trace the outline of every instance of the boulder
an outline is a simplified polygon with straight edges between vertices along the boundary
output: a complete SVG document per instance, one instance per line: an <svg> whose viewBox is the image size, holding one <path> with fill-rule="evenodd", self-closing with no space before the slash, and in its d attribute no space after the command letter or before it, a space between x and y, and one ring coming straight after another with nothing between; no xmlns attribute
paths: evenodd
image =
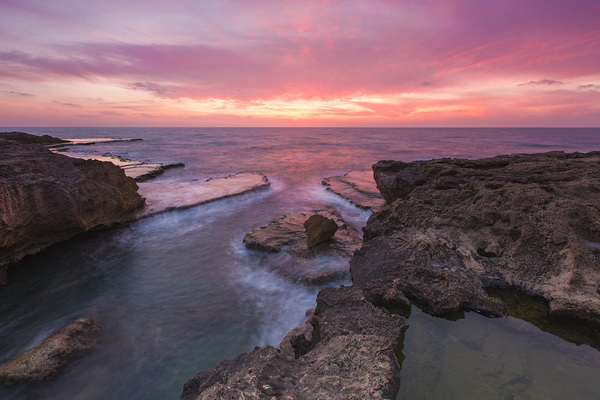
<svg viewBox="0 0 600 400"><path fill-rule="evenodd" d="M369 210L378 211L382 208L385 202L375 183L372 170L364 171L352 171L344 175L330 177L323 179L322 184L326 186L328 190L340 196L354 204L360 208Z"/></svg>
<svg viewBox="0 0 600 400"><path fill-rule="evenodd" d="M29 144L21 144L11 140L0 139L0 270L30 254L36 253L55 243L62 241L94 228L108 226L130 219L135 211L144 205L144 201L138 193L135 181L125 176L122 170L111 163L88 160L75 159L62 155L53 153L41 145Z"/></svg>
<svg viewBox="0 0 600 400"><path fill-rule="evenodd" d="M543 298L549 303L551 316L572 318L600 326L600 295L597 290L600 279L600 153L594 152L588 154L553 152L532 155L520 154L476 160L446 159L411 162L382 161L373 166L375 179L388 205L370 218L364 230L365 245L351 262L351 272L354 283L364 289L367 297L381 304L404 303L404 297L434 315L447 315L473 310L492 315L504 315L505 311L499 301L488 296L485 288L511 288Z"/></svg>
<svg viewBox="0 0 600 400"><path fill-rule="evenodd" d="M307 244L309 248L313 248L322 243L324 243L332 239L338 229L337 223L333 219L317 214L313 214L303 224L307 234Z"/></svg>
<svg viewBox="0 0 600 400"><path fill-rule="evenodd" d="M0 367L0 381L7 385L45 380L53 377L72 360L91 348L95 345L102 331L102 327L91 319L79 319L54 333L37 346L15 357L8 363Z"/></svg>
<svg viewBox="0 0 600 400"><path fill-rule="evenodd" d="M407 326L401 318L374 306L367 301L359 289L355 287L325 288L319 294L314 316L309 316L307 324L311 326L310 330L292 331L287 340L294 351L283 352L270 346L259 348L222 363L213 369L202 372L185 384L181 400L231 398L262 399L395 399L400 383L400 367L397 352Z"/></svg>

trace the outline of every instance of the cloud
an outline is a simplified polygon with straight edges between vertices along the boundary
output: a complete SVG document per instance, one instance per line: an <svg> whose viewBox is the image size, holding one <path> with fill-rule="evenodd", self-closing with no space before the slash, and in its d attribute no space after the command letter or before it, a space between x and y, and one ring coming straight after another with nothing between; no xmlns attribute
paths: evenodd
<svg viewBox="0 0 600 400"><path fill-rule="evenodd" d="M388 103L366 102L355 113L372 112L391 117L407 115L417 110L459 109L461 105L481 101L480 93L493 93L498 97L515 95L515 85L557 89L569 82L595 81L600 63L600 33L597 27L600 4L597 0L581 0L577 7L558 0L533 0L525 2L514 0L455 0L448 2L377 0L370 2L349 2L340 0L292 2L268 2L229 0L206 2L182 1L175 5L166 1L145 2L132 0L121 6L118 1L68 3L61 1L6 0L8 6L0 19L0 81L17 82L24 93L47 93L48 98L78 99L85 109L95 104L68 92L78 87L73 82L82 81L92 97L102 96L110 105L130 104L154 95L158 114L162 103L177 109L177 102L198 101L194 112L214 98L225 109L242 114L254 101L316 104L313 99L325 102L369 96L387 99ZM406 103L399 109L393 98L405 94L417 94L427 101L423 104ZM350 112L344 107L319 110L344 115ZM580 84L578 93L597 88ZM457 99L455 104L444 104L447 98ZM5 32L19 32L6 39Z"/></svg>
<svg viewBox="0 0 600 400"><path fill-rule="evenodd" d="M135 82L131 87L132 89L150 92L160 97L171 97L168 95L172 93L172 89L171 89L163 85L151 82Z"/></svg>
<svg viewBox="0 0 600 400"><path fill-rule="evenodd" d="M14 91L10 90L12 91L4 91L7 93L18 96L27 97L33 96L33 94L27 93L26 92Z"/></svg>
<svg viewBox="0 0 600 400"><path fill-rule="evenodd" d="M545 79L541 79L543 80L534 81L530 81L527 83L521 83L517 85L519 86L542 86L557 85L561 85L565 83L565 82L555 80Z"/></svg>
<svg viewBox="0 0 600 400"><path fill-rule="evenodd" d="M584 85L579 85L578 88L581 89L587 89L596 90L600 90L600 85L592 84L586 84Z"/></svg>

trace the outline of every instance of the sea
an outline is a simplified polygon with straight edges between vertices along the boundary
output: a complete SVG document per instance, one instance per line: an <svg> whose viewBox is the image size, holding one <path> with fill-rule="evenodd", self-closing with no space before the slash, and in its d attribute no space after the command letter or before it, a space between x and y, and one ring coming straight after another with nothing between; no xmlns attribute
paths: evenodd
<svg viewBox="0 0 600 400"><path fill-rule="evenodd" d="M117 155L146 162L184 163L186 167L167 170L156 182L195 181L246 171L263 172L272 184L270 188L183 210L167 212L124 226L88 233L25 259L10 275L7 286L0 288L0 365L41 342L44 338L77 318L94 318L104 329L98 347L73 362L52 380L35 384L0 387L0 399L50 399L93 400L118 399L156 400L179 399L184 383L199 372L259 346L276 346L289 329L304 324L306 310L316 305L316 295L323 286L311 287L282 278L276 271L292 261L285 253L267 254L245 248L242 241L245 233L284 214L326 209L338 211L349 224L359 231L371 215L325 189L322 179L356 170L367 170L380 159L409 161L446 157L478 158L513 153L535 153L551 151L582 152L600 150L600 128L151 128L10 128L0 129L67 138L128 137L144 140L71 147L71 152ZM472 312L457 320L434 318L413 307L401 353L402 369L399 399L600 399L600 348L598 331L574 325L560 327L529 314L544 315L544 305L531 299L515 298L512 317L491 319ZM320 256L305 264L309 271L348 265L349 259ZM328 286L350 285L349 276Z"/></svg>

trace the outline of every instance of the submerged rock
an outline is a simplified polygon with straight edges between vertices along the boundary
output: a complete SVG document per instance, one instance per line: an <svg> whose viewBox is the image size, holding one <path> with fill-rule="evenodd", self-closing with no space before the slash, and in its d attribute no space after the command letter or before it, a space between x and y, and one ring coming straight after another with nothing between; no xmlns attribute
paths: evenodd
<svg viewBox="0 0 600 400"><path fill-rule="evenodd" d="M121 169L110 163L96 161L76 159L53 153L42 146L33 144L25 145L12 141L0 139L0 270L29 254L36 253L52 245L94 228L108 226L131 219L134 212L145 204L137 190L137 186L134 180L125 176Z"/></svg>
<svg viewBox="0 0 600 400"><path fill-rule="evenodd" d="M270 346L259 348L222 363L213 369L202 372L185 384L181 399L186 400L230 398L265 399L395 399L400 383L400 365L396 353L407 326L401 318L374 306L367 301L359 289L354 287L326 288L319 293L314 316L309 316L307 324L311 327L289 335L287 342L294 350L287 349L285 353ZM304 340L294 340L301 336Z"/></svg>
<svg viewBox="0 0 600 400"><path fill-rule="evenodd" d="M327 189L348 200L360 208L378 211L384 206L385 202L375 183L372 170L364 171L352 171L344 175L325 178L322 183Z"/></svg>
<svg viewBox="0 0 600 400"><path fill-rule="evenodd" d="M7 385L36 381L40 381L54 377L67 363L95 345L103 328L91 319L79 319L54 333L37 346L15 357L8 363L0 367L0 381Z"/></svg>
<svg viewBox="0 0 600 400"><path fill-rule="evenodd" d="M488 296L485 287L510 287L545 298L549 303L551 315L571 317L600 326L600 296L597 290L600 275L600 152L586 154L553 152L543 154L502 156L479 160L447 159L411 162L382 161L373 166L376 183L389 204L380 212L372 216L364 230L365 245L351 262L353 282L364 289L367 296L381 302L403 302L405 297L434 315L446 315L473 309L491 315L504 315L505 311L499 301Z"/></svg>
<svg viewBox="0 0 600 400"><path fill-rule="evenodd" d="M141 211L140 217L154 215L162 212L188 208L256 190L268 188L270 184L266 176L258 172L243 172L219 178L212 178L207 180L183 182L145 182L139 183L139 192L146 200L146 208Z"/></svg>

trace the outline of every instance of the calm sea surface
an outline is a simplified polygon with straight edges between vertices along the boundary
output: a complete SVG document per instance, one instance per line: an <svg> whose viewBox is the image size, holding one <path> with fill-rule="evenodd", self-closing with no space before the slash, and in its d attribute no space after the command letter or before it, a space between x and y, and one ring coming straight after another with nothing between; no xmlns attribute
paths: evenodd
<svg viewBox="0 0 600 400"><path fill-rule="evenodd" d="M477 158L517 152L530 153L556 150L585 152L600 149L600 129L478 129L210 128L0 128L67 138L106 137L136 137L144 141L73 147L72 152L110 153L148 162L184 162L187 167L167 171L157 181L183 181L222 176L241 171L260 171L273 183L270 190L251 193L190 209L162 214L122 228L88 234L28 258L9 278L9 285L0 289L0 364L40 342L50 334L78 317L93 317L105 328L99 348L76 361L51 382L30 386L0 387L0 399L178 399L184 383L199 372L257 346L276 345L290 328L303 324L305 310L314 306L318 288L310 288L282 279L272 272L290 261L285 255L267 255L245 249L242 240L247 231L286 213L335 208L356 228L362 227L370 214L325 191L320 182L323 178L369 167L380 159L412 160L445 157ZM473 313L456 322L433 318L414 308L404 344L400 399L600 399L600 352L595 338L565 340L518 318L489 319ZM311 271L338 263L347 264L349 260L321 257L305 265Z"/></svg>

